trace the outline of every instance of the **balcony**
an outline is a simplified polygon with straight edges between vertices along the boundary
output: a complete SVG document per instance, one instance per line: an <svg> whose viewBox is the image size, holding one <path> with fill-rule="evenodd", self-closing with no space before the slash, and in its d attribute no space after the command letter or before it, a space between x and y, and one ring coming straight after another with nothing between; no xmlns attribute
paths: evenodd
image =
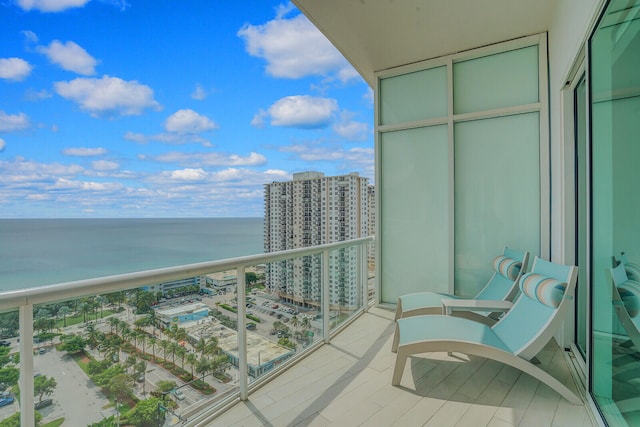
<svg viewBox="0 0 640 427"><path fill-rule="evenodd" d="M0 379L3 403L0 407L0 421L10 418L24 426L35 426L34 415L45 423L64 421L65 425L143 425L137 408L154 407L152 425L179 425L237 399L245 399L252 388L329 340L339 327L365 309L370 293L367 268L367 249L372 237L348 242L168 268L43 287L6 292L0 295L0 332L4 340L0 352ZM312 299L301 297L300 289L292 288L291 298L281 300L278 296L279 283L269 290L256 280L260 271L268 272L277 263L299 263L311 256L317 256L322 265L322 278L315 279ZM358 250L357 268L360 275L353 283L359 296L357 304L350 307L338 306L331 301L329 288L320 284L328 283L331 253L352 246ZM200 288L192 283L206 283L205 276L227 275L233 269L238 280L215 288ZM177 284L163 294L167 283Z"/></svg>
<svg viewBox="0 0 640 427"><path fill-rule="evenodd" d="M9 389L19 399L0 409L0 421L20 412L21 426L34 426L34 406L50 398L52 403L38 410L45 423L64 418L66 425L85 425L105 419L114 426L122 421L136 424L132 407L148 401L154 406L157 425L373 425L552 425L556 426L593 425L586 407L570 405L554 392L527 375L499 363L462 355L430 354L413 358L400 388L389 385L395 356L390 352L394 313L384 308L370 308L371 282L367 268L367 249L373 238L365 238L334 244L123 275L5 293L0 298L2 314L20 316L19 337L9 338L12 353L19 352L19 363L15 357L3 366L19 368L20 381ZM319 296L300 297L293 290L288 301L279 300L276 293L247 286L245 273L259 265L300 260L312 255L321 257L321 278L316 282ZM160 303L154 323L146 323L150 313L140 314L138 308L144 286L231 270L237 271L237 286L222 295L182 295ZM355 308L331 301L328 284L332 257L346 248L358 249L355 286L349 288L359 302ZM537 357L555 376L570 384L573 380L562 352L552 343ZM87 340L83 351L73 351L72 344L77 336ZM55 379L56 385L48 393L42 379ZM129 384L124 392L118 382ZM56 315L46 311L58 307Z"/></svg>

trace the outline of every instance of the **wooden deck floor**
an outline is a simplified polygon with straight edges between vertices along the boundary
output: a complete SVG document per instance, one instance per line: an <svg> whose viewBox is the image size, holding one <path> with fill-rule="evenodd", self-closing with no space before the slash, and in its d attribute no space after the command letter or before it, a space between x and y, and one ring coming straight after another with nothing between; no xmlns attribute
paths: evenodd
<svg viewBox="0 0 640 427"><path fill-rule="evenodd" d="M331 345L324 346L249 396L249 401L238 403L211 423L216 426L417 426L495 427L510 426L595 426L585 406L571 405L552 390L528 375L508 366L489 360L457 354L448 357L445 353L422 354L409 359L400 388L390 385L395 356L391 351L393 327L393 312L374 307L333 339ZM575 386L561 352L553 341L538 356L543 368L575 390Z"/></svg>

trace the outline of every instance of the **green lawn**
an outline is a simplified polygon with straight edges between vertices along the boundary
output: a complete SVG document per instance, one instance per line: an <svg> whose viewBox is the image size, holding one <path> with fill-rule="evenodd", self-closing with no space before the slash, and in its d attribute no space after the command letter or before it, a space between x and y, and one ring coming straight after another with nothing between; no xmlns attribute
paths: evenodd
<svg viewBox="0 0 640 427"><path fill-rule="evenodd" d="M42 424L41 427L58 427L62 425L64 423L65 419L64 418L61 418L57 419L45 424Z"/></svg>
<svg viewBox="0 0 640 427"><path fill-rule="evenodd" d="M113 310L104 310L101 317L99 312L96 316L92 313L88 313L86 316L86 322L95 321L99 319L105 318L117 312ZM75 315L70 315L66 316L66 322L67 326L83 323L85 318L83 314L79 314ZM60 328L64 327L64 320L61 318L56 321L56 327Z"/></svg>

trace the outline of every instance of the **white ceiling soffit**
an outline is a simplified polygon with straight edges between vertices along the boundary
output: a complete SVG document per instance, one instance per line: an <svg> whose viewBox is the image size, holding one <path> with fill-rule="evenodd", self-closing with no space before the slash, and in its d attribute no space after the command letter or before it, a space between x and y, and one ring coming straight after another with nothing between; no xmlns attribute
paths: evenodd
<svg viewBox="0 0 640 427"><path fill-rule="evenodd" d="M372 87L375 72L399 66L537 33L547 31L555 0L292 0L296 5L328 38Z"/></svg>

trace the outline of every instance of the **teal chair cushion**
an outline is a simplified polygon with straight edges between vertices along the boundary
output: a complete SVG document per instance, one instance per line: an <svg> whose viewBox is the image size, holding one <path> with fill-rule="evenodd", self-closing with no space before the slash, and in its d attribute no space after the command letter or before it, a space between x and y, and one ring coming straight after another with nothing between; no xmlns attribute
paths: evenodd
<svg viewBox="0 0 640 427"><path fill-rule="evenodd" d="M625 308L631 318L635 317L639 314L640 310L640 283L633 280L627 280L618 286L618 292Z"/></svg>
<svg viewBox="0 0 640 427"><path fill-rule="evenodd" d="M522 262L505 256L497 256L493 262L493 267L496 272L507 278L511 280L515 280L520 272L522 266Z"/></svg>
<svg viewBox="0 0 640 427"><path fill-rule="evenodd" d="M520 286L522 293L532 299L552 308L557 308L563 297L567 284L559 280L548 277L540 274L533 273L529 273L522 276Z"/></svg>

